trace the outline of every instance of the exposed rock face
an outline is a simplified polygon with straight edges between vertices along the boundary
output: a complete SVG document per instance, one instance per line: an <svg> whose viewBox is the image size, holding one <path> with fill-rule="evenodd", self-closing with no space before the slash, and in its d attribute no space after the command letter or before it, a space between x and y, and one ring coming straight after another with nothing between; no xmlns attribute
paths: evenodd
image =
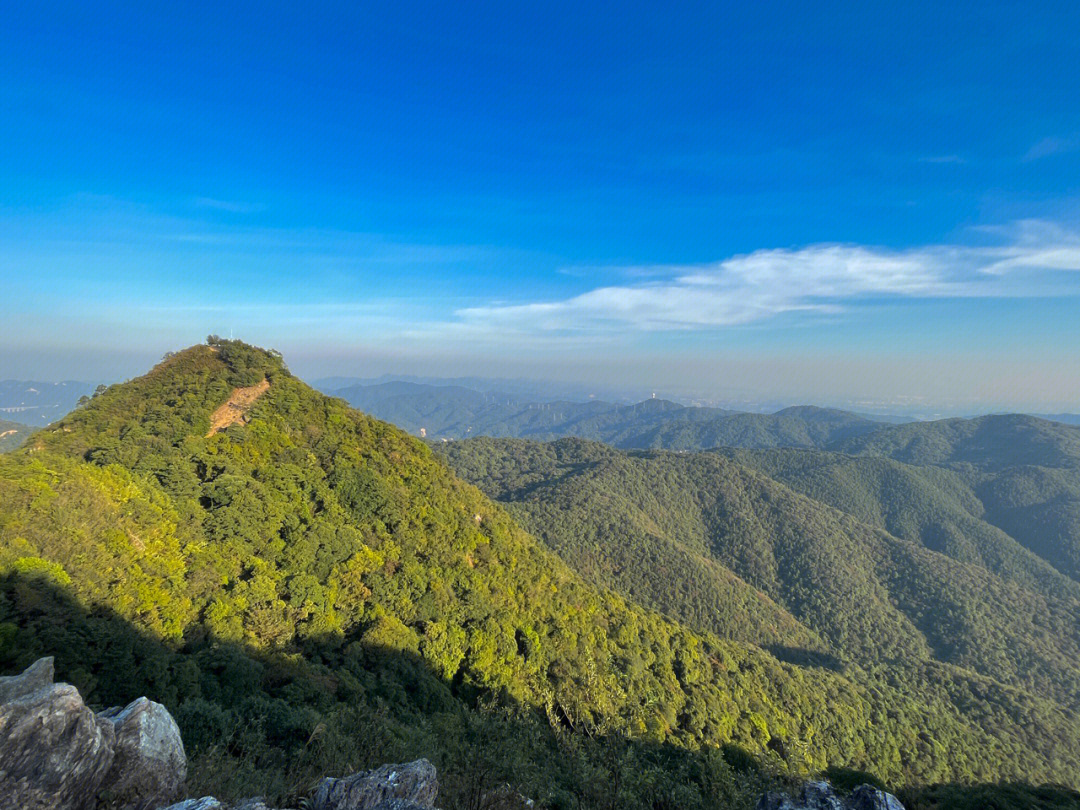
<svg viewBox="0 0 1080 810"><path fill-rule="evenodd" d="M189 799L173 804L160 810L222 810L223 806L217 799L211 796L207 796L196 799Z"/></svg>
<svg viewBox="0 0 1080 810"><path fill-rule="evenodd" d="M53 684L54 676L54 659L50 656L38 660L18 675L0 677L0 704L5 704Z"/></svg>
<svg viewBox="0 0 1080 810"><path fill-rule="evenodd" d="M759 799L756 805L756 810L795 810L796 806L794 802L785 794L779 792L771 791L762 795Z"/></svg>
<svg viewBox="0 0 1080 810"><path fill-rule="evenodd" d="M864 784L856 788L851 797L849 804L851 810L904 810L903 806L899 800L891 794L876 789L869 785Z"/></svg>
<svg viewBox="0 0 1080 810"><path fill-rule="evenodd" d="M150 810L176 798L186 778L186 758L178 727L168 711L161 705L142 697L125 707L107 710L96 715L86 706L75 686L54 682L53 658L42 658L18 676L0 678L0 810L83 810L94 805L101 795L111 806L131 810Z"/></svg>
<svg viewBox="0 0 1080 810"><path fill-rule="evenodd" d="M115 730L115 756L112 766L101 787L102 792L107 792L111 801L130 810L140 810L157 807L176 798L181 792L187 775L187 761L179 729L169 712L160 704L141 697L124 708L115 707L99 713L99 718L112 724Z"/></svg>
<svg viewBox="0 0 1080 810"><path fill-rule="evenodd" d="M113 762L115 734L112 724L100 721L84 703L76 687L66 684L53 684L52 658L40 660L20 675L4 679L0 691L4 700L0 707L0 810L81 810L94 804L97 790Z"/></svg>
<svg viewBox="0 0 1080 810"><path fill-rule="evenodd" d="M212 796L208 796L197 799L190 799L173 804L159 810L273 810L268 808L261 797L256 797L240 800L232 804L224 804Z"/></svg>
<svg viewBox="0 0 1080 810"><path fill-rule="evenodd" d="M867 784L861 785L845 800L838 797L827 782L813 781L804 784L798 798L794 799L783 793L772 792L764 794L757 803L757 810L904 810L903 806L896 797Z"/></svg>
<svg viewBox="0 0 1080 810"><path fill-rule="evenodd" d="M377 769L338 779L326 778L319 783L312 801L312 810L402 810L416 810L433 807L438 789L436 770L428 760L421 759L414 762L403 764L385 765Z"/></svg>

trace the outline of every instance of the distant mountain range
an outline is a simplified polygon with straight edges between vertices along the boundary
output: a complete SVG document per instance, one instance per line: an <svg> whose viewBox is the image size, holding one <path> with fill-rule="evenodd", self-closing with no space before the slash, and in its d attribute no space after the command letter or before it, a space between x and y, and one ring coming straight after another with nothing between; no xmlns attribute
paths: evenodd
<svg viewBox="0 0 1080 810"><path fill-rule="evenodd" d="M9 451L17 448L34 429L30 426L21 423L3 419L0 419L0 453Z"/></svg>
<svg viewBox="0 0 1080 810"><path fill-rule="evenodd" d="M872 417L839 410L804 406L787 408L770 415L714 408L686 406L662 399L648 399L631 405L601 401L538 401L522 395L476 390L458 386L438 386L401 381L366 385L355 385L332 392L361 410L430 439L459 439L480 435L548 440L570 435L600 441L622 448L660 448L680 450L697 450L720 446L755 447L790 446L819 448L837 440L864 435L902 418L898 417Z"/></svg>
<svg viewBox="0 0 1080 810"><path fill-rule="evenodd" d="M1055 414L1035 414L1035 415L1048 420L1075 425L1080 425L1080 414L1070 413L1059 413Z"/></svg>
<svg viewBox="0 0 1080 810"><path fill-rule="evenodd" d="M323 393L332 394L342 389L358 387L369 387L395 383L402 383L439 388L463 388L478 392L510 395L537 402L569 401L582 402L598 399L625 404L650 396L652 392L640 387L593 384L587 385L568 381L513 378L492 378L471 376L457 377L436 377L412 375L383 375L369 378L338 376L325 377L311 382L312 386Z"/></svg>
<svg viewBox="0 0 1080 810"><path fill-rule="evenodd" d="M92 384L76 381L67 381L52 383L36 381L4 380L0 382L0 418L40 427L60 419L76 407L81 397L91 395L96 387Z"/></svg>
<svg viewBox="0 0 1080 810"><path fill-rule="evenodd" d="M544 441L570 436L600 441L622 449L666 449L690 451L724 447L766 448L771 447L825 448L844 440L872 434L889 425L919 423L914 418L899 415L869 414L807 405L787 407L770 414L681 404L669 400L652 398L632 403L593 398L552 396L552 390L541 393L523 384L513 391L498 389L497 384L511 381L468 378L452 381L433 378L383 379L336 385L351 378L328 378L319 382L320 391L346 399L352 406L428 439L455 440L483 435L499 438L527 438ZM1064 424L1080 424L1080 415L1061 413L1038 417Z"/></svg>
<svg viewBox="0 0 1080 810"><path fill-rule="evenodd" d="M917 661L945 663L1054 699L1073 711L1080 705L1080 670L1073 657L1080 652L1080 428L1027 416L990 416L974 419L886 426L873 433L836 442L837 452L789 448L682 453L617 449L570 437L553 442L481 438L435 445L458 475L476 484L585 577L696 628L738 641L750 640L801 663L836 661L871 667L887 661L899 670Z"/></svg>
<svg viewBox="0 0 1080 810"><path fill-rule="evenodd" d="M118 705L144 694L161 700L176 717L191 762L188 781L196 793L258 789L278 806L296 806L315 775L424 755L438 761L450 807L467 807L511 781L549 807L744 808L783 779L817 774L876 778L900 787L1004 781L1080 785L1080 581L1078 571L1080 428L1019 415L892 426L840 411L798 407L769 415L690 408L656 399L630 406L582 402L573 427L631 441L827 444L831 449L779 447L691 452L616 448L589 440L470 439L430 445L313 390L291 374L278 354L215 338L169 357L143 377L110 387L0 458L0 674L16 672L43 655L94 704ZM524 407L465 389L453 393L447 408Z"/></svg>

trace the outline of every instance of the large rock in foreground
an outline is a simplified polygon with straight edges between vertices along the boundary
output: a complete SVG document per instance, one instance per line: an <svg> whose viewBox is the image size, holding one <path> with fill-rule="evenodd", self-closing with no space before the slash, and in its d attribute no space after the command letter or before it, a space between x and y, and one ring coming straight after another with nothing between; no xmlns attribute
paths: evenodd
<svg viewBox="0 0 1080 810"><path fill-rule="evenodd" d="M98 713L100 719L111 724L115 730L115 757L111 768L101 786L101 790L113 805L132 810L158 807L174 800L181 794L187 776L187 762L179 728L165 707L142 696L124 708L116 707Z"/></svg>
<svg viewBox="0 0 1080 810"><path fill-rule="evenodd" d="M762 795L757 804L757 810L904 810L903 806L895 796L866 784L858 786L848 798L842 800L827 782L811 781L804 784L798 798L794 799L783 793L772 792Z"/></svg>
<svg viewBox="0 0 1080 810"><path fill-rule="evenodd" d="M101 722L85 704L75 686L53 683L52 658L40 660L20 675L3 679L0 694L5 700L0 706L0 810L83 810L94 805L97 791L113 762L115 734L112 724Z"/></svg>
<svg viewBox="0 0 1080 810"><path fill-rule="evenodd" d="M0 677L0 704L5 704L52 685L54 681L54 658L50 656L39 659L18 675Z"/></svg>
<svg viewBox="0 0 1080 810"><path fill-rule="evenodd" d="M196 799L187 799L159 810L274 810L267 806L261 797L254 797L240 800L231 804L225 804L210 795Z"/></svg>
<svg viewBox="0 0 1080 810"><path fill-rule="evenodd" d="M433 808L438 789L436 770L428 760L421 759L410 763L386 765L372 771L362 772L343 778L325 778L318 784L312 802L313 810L409 810L413 808Z"/></svg>
<svg viewBox="0 0 1080 810"><path fill-rule="evenodd" d="M196 799L188 799L168 806L159 810L222 810L224 806L215 798L211 796L207 796Z"/></svg>
<svg viewBox="0 0 1080 810"><path fill-rule="evenodd" d="M186 778L186 758L178 727L166 708L143 697L122 708L109 709L96 715L87 707L75 686L54 682L53 658L41 658L19 675L0 678L0 810L86 810L102 799L111 807L126 810L150 810L174 800L180 793Z"/></svg>
<svg viewBox="0 0 1080 810"><path fill-rule="evenodd" d="M875 788L867 783L856 788L851 797L849 804L851 810L905 810L901 802L893 795Z"/></svg>

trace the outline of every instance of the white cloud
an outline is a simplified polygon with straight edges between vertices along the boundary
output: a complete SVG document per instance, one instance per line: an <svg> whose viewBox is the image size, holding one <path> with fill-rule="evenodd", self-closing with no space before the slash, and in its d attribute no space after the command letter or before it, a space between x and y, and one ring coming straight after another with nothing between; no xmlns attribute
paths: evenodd
<svg viewBox="0 0 1080 810"><path fill-rule="evenodd" d="M622 326L640 330L680 330L713 328L745 324L793 312L837 313L861 300L876 298L938 298L1032 296L1060 291L1059 271L1080 271L1080 237L1051 224L1028 220L998 231L1002 244L990 246L935 245L906 250L839 244L820 244L797 249L767 249L713 263L694 266L631 268L626 269L663 280L600 287L565 300L467 308L456 312L462 323L520 332L601 331Z"/></svg>

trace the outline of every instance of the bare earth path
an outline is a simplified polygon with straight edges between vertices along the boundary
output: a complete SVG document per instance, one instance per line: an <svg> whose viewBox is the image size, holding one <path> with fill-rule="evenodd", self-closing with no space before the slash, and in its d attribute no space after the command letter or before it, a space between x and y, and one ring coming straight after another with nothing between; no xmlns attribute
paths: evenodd
<svg viewBox="0 0 1080 810"><path fill-rule="evenodd" d="M264 379L255 386L237 388L233 390L228 400L214 411L211 417L211 428L205 436L209 437L224 430L230 426L246 421L246 415L256 400L270 388L269 380Z"/></svg>

